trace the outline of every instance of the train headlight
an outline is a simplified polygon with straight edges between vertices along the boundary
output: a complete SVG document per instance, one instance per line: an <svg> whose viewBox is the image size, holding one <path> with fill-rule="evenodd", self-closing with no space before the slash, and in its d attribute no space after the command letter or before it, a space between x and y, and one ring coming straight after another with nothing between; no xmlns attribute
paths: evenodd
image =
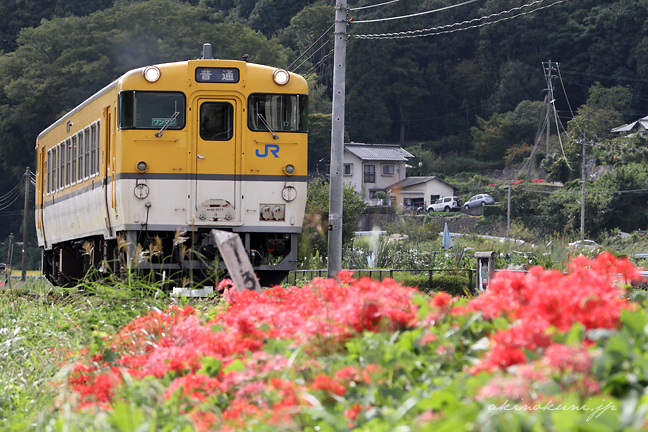
<svg viewBox="0 0 648 432"><path fill-rule="evenodd" d="M148 66L150 67L146 67L143 71L143 75L146 80L151 83L155 82L159 79L161 75L161 71L157 67L153 66Z"/></svg>
<svg viewBox="0 0 648 432"><path fill-rule="evenodd" d="M273 79L275 83L282 86L288 83L290 79L290 75L289 72L283 69L276 69L273 73Z"/></svg>
<svg viewBox="0 0 648 432"><path fill-rule="evenodd" d="M142 161L141 161L137 163L136 168L139 173L143 173L147 171L148 167L146 162Z"/></svg>
<svg viewBox="0 0 648 432"><path fill-rule="evenodd" d="M287 164L283 169L283 170L285 174L290 176L294 174L295 170L295 167L291 164Z"/></svg>

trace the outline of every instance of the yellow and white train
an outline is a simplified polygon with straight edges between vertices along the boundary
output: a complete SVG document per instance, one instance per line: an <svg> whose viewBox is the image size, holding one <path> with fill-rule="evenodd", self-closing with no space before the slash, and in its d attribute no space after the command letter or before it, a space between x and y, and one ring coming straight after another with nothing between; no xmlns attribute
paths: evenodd
<svg viewBox="0 0 648 432"><path fill-rule="evenodd" d="M39 244L43 251L43 273L55 284L68 284L84 277L90 268L119 270L124 264L124 256L131 260L131 267L162 274L198 278L216 261L218 254L208 235L213 228L239 233L262 284L278 282L297 265L297 236L302 227L306 198L307 162L307 120L308 86L303 77L270 67L241 61L211 59L211 45L205 44L202 59L151 66L129 71L79 105L41 133L37 138L36 223ZM136 255L139 250L151 252L144 260ZM177 236L183 230L187 239Z"/></svg>

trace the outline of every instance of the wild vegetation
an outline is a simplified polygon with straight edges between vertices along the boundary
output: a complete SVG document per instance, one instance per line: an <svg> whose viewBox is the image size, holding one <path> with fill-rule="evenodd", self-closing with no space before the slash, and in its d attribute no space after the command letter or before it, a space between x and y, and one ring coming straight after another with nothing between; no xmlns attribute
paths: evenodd
<svg viewBox="0 0 648 432"><path fill-rule="evenodd" d="M548 180L563 182L569 193L534 198L535 209L520 208L511 215L530 228L537 225L539 213L556 214L555 221L541 221L543 234L570 235L574 226L574 202L580 170L582 142L587 141L586 152L596 165L640 164L593 187L589 182L587 195L588 235L597 238L607 231L645 229L645 194L627 193L602 194L601 190L620 192L645 189L642 169L646 159L644 139L612 137L610 129L647 114L645 42L648 7L637 0L543 3L526 4L521 1L474 3L412 18L362 23L358 21L409 15L450 6L448 1L391 3L377 8L355 9L371 4L364 0L351 4L347 60L347 139L368 143L397 142L408 147L422 165L409 174L438 175L452 182L454 176L469 177L524 163L535 143L546 85L541 64L550 60L561 65L554 72L555 117L562 121L551 125L550 152L541 145L534 157L534 166L543 168ZM178 2L165 0L64 2L53 0L43 2L2 0L0 4L0 168L0 191L7 191L17 184L26 166L34 166L33 144L38 133L63 114L127 70L149 64L200 57L201 43L212 42L215 57L239 59L247 53L251 61L285 67L307 75L311 86L310 169L325 172L325 167L317 162L329 153L332 74L329 37L318 39L331 26L334 10L332 2L304 0L224 1L209 0ZM5 239L11 232L20 237L19 201L1 206L0 238ZM381 35L423 29L438 29L410 35L427 36L401 39L364 39L365 34ZM478 25L466 30L463 21ZM31 246L36 241L29 229ZM486 184L496 183L491 175Z"/></svg>
<svg viewBox="0 0 648 432"><path fill-rule="evenodd" d="M389 280L358 279L343 271L336 280L317 279L301 287L275 287L260 294L253 291L236 292L226 280L219 287L223 295L192 303L185 299L173 299L143 285L109 287L91 284L67 291L34 282L2 292L0 351L4 359L0 371L0 417L6 430L122 432L144 430L191 431L272 430L380 431L385 430L523 430L566 431L577 427L587 430L644 430L646 423L645 349L646 299L642 292L626 291L625 284L638 277L632 264L603 253L595 259L576 258L564 272L534 268L531 273L503 272L493 279L488 291L475 298L454 298L443 292L427 296Z"/></svg>

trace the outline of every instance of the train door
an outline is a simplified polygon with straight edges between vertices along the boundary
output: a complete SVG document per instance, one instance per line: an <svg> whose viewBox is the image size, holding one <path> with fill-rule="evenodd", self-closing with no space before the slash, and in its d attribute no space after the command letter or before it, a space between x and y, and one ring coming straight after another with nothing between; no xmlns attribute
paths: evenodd
<svg viewBox="0 0 648 432"><path fill-rule="evenodd" d="M241 101L234 97L222 97L217 98L198 98L193 108L198 122L195 128L196 140L196 151L193 159L195 178L195 190L193 203L196 223L215 223L226 225L239 223L241 219L241 207L240 203L241 189L240 179L241 149L241 113Z"/></svg>

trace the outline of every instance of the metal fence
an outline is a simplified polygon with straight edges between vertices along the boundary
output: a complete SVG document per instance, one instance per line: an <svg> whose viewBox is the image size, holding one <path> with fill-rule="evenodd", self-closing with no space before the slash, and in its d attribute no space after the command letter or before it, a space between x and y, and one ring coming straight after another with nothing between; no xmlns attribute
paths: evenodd
<svg viewBox="0 0 648 432"><path fill-rule="evenodd" d="M404 272L415 275L428 274L428 282L427 287L418 286L423 291L433 291L434 281L434 275L463 275L468 277L468 288L473 291L476 286L476 269L352 269L353 273L353 277L361 278L366 276L376 280L382 281L386 278L394 279L395 276L401 276ZM302 285L311 281L316 277L325 278L329 277L327 269L319 269L315 270L299 270L291 271L288 276L283 282L293 285Z"/></svg>

